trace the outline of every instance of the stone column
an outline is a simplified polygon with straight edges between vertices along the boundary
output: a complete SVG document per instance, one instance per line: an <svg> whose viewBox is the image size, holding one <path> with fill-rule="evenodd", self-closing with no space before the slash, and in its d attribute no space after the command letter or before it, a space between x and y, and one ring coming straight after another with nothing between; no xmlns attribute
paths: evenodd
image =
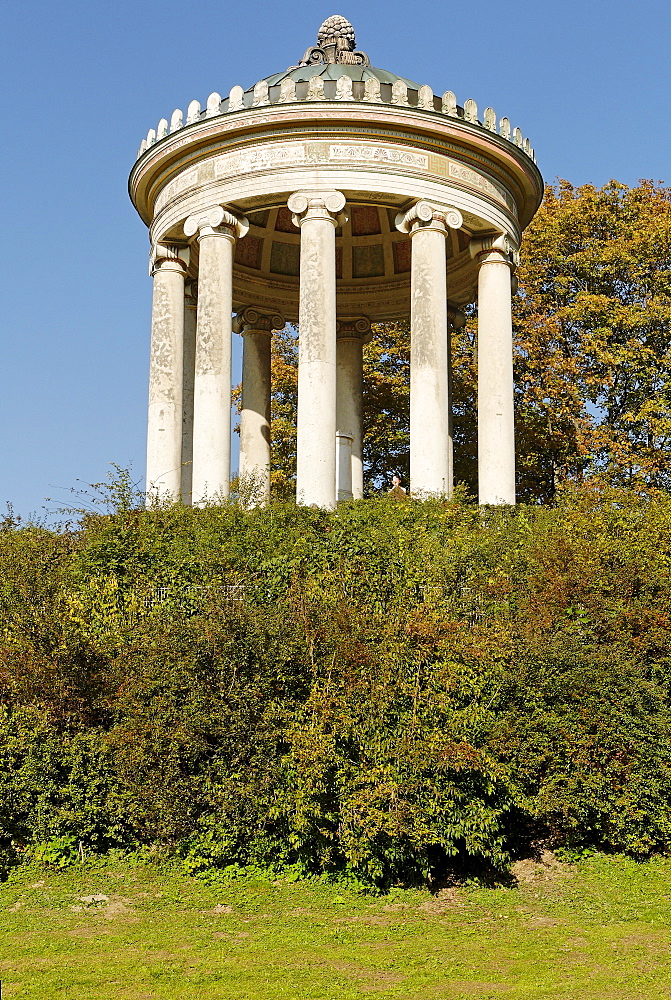
<svg viewBox="0 0 671 1000"><path fill-rule="evenodd" d="M515 252L504 235L470 242L470 253L479 264L478 281L478 470L480 504L515 504L515 491L514 391L513 386L511 294L511 270L514 265Z"/></svg>
<svg viewBox="0 0 671 1000"><path fill-rule="evenodd" d="M218 205L188 217L183 228L187 236L197 235L199 250L198 297L194 387L192 493L194 504L203 504L216 497L228 497L230 482L232 292L232 272L235 239L248 231L248 223Z"/></svg>
<svg viewBox="0 0 671 1000"><path fill-rule="evenodd" d="M288 206L301 233L299 324L299 357L297 435L297 502L333 510L336 502L335 438L336 434L336 308L335 229L343 220L341 213L345 205L345 196L339 191L295 192L288 200Z"/></svg>
<svg viewBox="0 0 671 1000"><path fill-rule="evenodd" d="M366 316L353 319L345 319L337 321L336 362L337 371L336 382L336 431L338 439L338 500L350 497L360 500L363 496L363 430L362 426L363 410L363 389L362 356L363 345L370 336L370 321ZM339 456L343 448L350 454L350 472L346 473L346 461L343 455Z"/></svg>
<svg viewBox="0 0 671 1000"><path fill-rule="evenodd" d="M190 250L171 244L155 244L152 248L150 273L153 277L152 326L150 364L147 449L147 502L150 506L153 499L178 501L181 495L183 360L184 312L184 285Z"/></svg>
<svg viewBox="0 0 671 1000"><path fill-rule="evenodd" d="M412 242L411 288L410 424L410 489L415 494L451 495L453 485L449 459L449 429L450 401L449 397L446 256L445 242L449 228L460 228L463 223L461 215L456 209L441 209L421 200L406 213L397 215L396 225L399 230L410 234Z"/></svg>
<svg viewBox="0 0 671 1000"><path fill-rule="evenodd" d="M184 504L190 505L192 501L193 424L193 414L197 304L197 282L191 281L186 283L185 294L183 369L183 409L182 442L182 469L181 482L182 500Z"/></svg>
<svg viewBox="0 0 671 1000"><path fill-rule="evenodd" d="M451 483L454 484L454 433L453 410L452 404L453 396L452 351L452 330L460 330L465 324L466 318L462 311L448 304L448 343L447 347L448 359L448 398L450 402L448 416L448 473Z"/></svg>
<svg viewBox="0 0 671 1000"><path fill-rule="evenodd" d="M250 486L249 507L267 502L270 497L270 464L271 460L270 439L271 383L271 338L273 330L284 329L285 321L280 314L264 314L250 306L237 313L234 329L243 336L242 387L240 430L240 459L239 474L241 481L247 480Z"/></svg>

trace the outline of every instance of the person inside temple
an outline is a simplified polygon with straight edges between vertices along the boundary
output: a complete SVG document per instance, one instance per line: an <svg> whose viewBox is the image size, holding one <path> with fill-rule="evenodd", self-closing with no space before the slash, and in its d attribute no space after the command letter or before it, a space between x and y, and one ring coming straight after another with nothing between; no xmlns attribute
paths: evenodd
<svg viewBox="0 0 671 1000"><path fill-rule="evenodd" d="M392 478L392 486L387 493L391 496L398 499L403 498L407 495L407 491L401 484L401 479L398 474L394 474Z"/></svg>

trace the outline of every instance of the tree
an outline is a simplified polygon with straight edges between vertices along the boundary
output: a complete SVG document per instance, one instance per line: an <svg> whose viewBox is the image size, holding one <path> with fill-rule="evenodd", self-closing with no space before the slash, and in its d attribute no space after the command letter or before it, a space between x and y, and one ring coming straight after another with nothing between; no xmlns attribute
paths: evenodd
<svg viewBox="0 0 671 1000"><path fill-rule="evenodd" d="M671 188L647 180L632 188L612 180L600 190L591 185L576 187L562 180L546 189L543 204L524 236L518 272L519 292L513 299L518 496L528 502L551 502L561 482L590 478L616 485L671 488ZM364 439L365 481L368 492L381 487L393 471L408 478L409 390L409 323L404 321L374 325L374 338L364 349ZM477 307L467 307L467 325L452 334L452 384L456 481L464 483L471 493L477 492ZM295 474L295 428L297 389L297 334L290 328L273 338L272 485L278 496L291 496Z"/></svg>
<svg viewBox="0 0 671 1000"><path fill-rule="evenodd" d="M577 189L564 180L546 190L543 205L525 234L519 271L520 294L514 299L519 490L525 499L551 500L560 481L591 476L613 484L671 486L671 349L671 189L645 180L632 189L613 180L600 189L588 184Z"/></svg>

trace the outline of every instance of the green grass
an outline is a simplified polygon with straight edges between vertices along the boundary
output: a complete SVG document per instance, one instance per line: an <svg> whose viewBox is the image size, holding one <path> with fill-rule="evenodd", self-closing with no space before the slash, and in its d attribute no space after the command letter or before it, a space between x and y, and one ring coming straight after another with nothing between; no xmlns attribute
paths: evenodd
<svg viewBox="0 0 671 1000"><path fill-rule="evenodd" d="M671 998L671 859L640 864L625 858L597 856L574 865L524 863L517 866L517 888L445 890L435 897L424 891L397 891L386 897L370 898L342 888L310 882L285 883L248 879L207 884L197 878L137 862L109 860L58 873L34 866L17 870L0 889L0 960L3 1000L242 1000L357 1000L363 996L409 1000L482 1000L505 997L521 1000L627 1000ZM79 897L102 894L108 901L85 904Z"/></svg>

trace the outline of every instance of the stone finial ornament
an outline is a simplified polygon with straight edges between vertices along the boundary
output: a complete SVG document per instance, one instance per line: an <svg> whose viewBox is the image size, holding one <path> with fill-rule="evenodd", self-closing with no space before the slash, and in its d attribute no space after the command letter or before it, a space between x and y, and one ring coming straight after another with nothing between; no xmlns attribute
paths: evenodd
<svg viewBox="0 0 671 1000"><path fill-rule="evenodd" d="M307 100L324 100L324 79L320 76L313 76L309 81L308 85Z"/></svg>
<svg viewBox="0 0 671 1000"><path fill-rule="evenodd" d="M347 19L340 15L332 15L323 22L318 31L317 40L317 44L322 48L329 45L340 43L343 48L352 51L356 48L356 38L353 26Z"/></svg>
<svg viewBox="0 0 671 1000"><path fill-rule="evenodd" d="M200 119L201 113L201 106L199 101L193 99L188 106L186 124L188 125Z"/></svg>
<svg viewBox="0 0 671 1000"><path fill-rule="evenodd" d="M296 83L291 77L287 77L281 81L278 103L288 103L296 101Z"/></svg>
<svg viewBox="0 0 671 1000"><path fill-rule="evenodd" d="M219 115L221 112L221 97L219 93L214 92L208 96L206 107L206 117L211 117Z"/></svg>
<svg viewBox="0 0 671 1000"><path fill-rule="evenodd" d="M336 100L342 100L351 101L354 99L353 94L353 82L351 77L347 76L342 76L338 78L336 85L336 92L335 96Z"/></svg>
<svg viewBox="0 0 671 1000"><path fill-rule="evenodd" d="M418 91L418 106L420 109L432 111L434 110L433 97L433 92L431 87L427 85L421 85Z"/></svg>
<svg viewBox="0 0 671 1000"><path fill-rule="evenodd" d="M268 83L265 79L255 83L253 95L252 107L258 107L270 104Z"/></svg>
<svg viewBox="0 0 671 1000"><path fill-rule="evenodd" d="M313 46L307 49L299 65L334 64L357 65L370 66L370 60L366 54L355 49L356 41L354 28L348 20L340 15L333 15L325 20L320 27L317 36L317 46Z"/></svg>
<svg viewBox="0 0 671 1000"><path fill-rule="evenodd" d="M183 127L183 115L181 109L175 109L171 117L170 126L170 131L171 133Z"/></svg>
<svg viewBox="0 0 671 1000"><path fill-rule="evenodd" d="M523 136L521 131L519 127L516 127L513 131L513 141L515 145L521 148L523 145Z"/></svg>
<svg viewBox="0 0 671 1000"><path fill-rule="evenodd" d="M484 110L483 121L484 127L493 132L496 132L496 114L493 108L489 107Z"/></svg>
<svg viewBox="0 0 671 1000"><path fill-rule="evenodd" d="M478 124L478 112L477 103L472 99L467 99L464 104L464 117L466 121L474 124Z"/></svg>
<svg viewBox="0 0 671 1000"><path fill-rule="evenodd" d="M156 130L152 128L148 131L146 139L146 143L147 147L153 145L156 141Z"/></svg>
<svg viewBox="0 0 671 1000"><path fill-rule="evenodd" d="M169 128L167 119L163 118L159 121L156 132L157 140L164 138L168 134Z"/></svg>
<svg viewBox="0 0 671 1000"><path fill-rule="evenodd" d="M457 117L458 113L456 96L453 92L448 90L442 96L442 112L452 117Z"/></svg>
<svg viewBox="0 0 671 1000"><path fill-rule="evenodd" d="M499 133L501 137L505 139L510 140L511 132L510 120L506 117L502 117L499 122Z"/></svg>
<svg viewBox="0 0 671 1000"><path fill-rule="evenodd" d="M380 89L380 81L376 78L367 78L364 84L364 101L374 103L381 103L382 101Z"/></svg>
<svg viewBox="0 0 671 1000"><path fill-rule="evenodd" d="M228 103L228 111L230 112L244 109L244 92L242 86L237 85L232 87L229 94Z"/></svg>
<svg viewBox="0 0 671 1000"><path fill-rule="evenodd" d="M396 80L392 86L391 101L392 105L408 107L408 88L404 81L400 80Z"/></svg>
<svg viewBox="0 0 671 1000"><path fill-rule="evenodd" d="M526 154L530 156L531 154L531 150L530 141L527 137L526 139L525 137L523 145L523 149Z"/></svg>

